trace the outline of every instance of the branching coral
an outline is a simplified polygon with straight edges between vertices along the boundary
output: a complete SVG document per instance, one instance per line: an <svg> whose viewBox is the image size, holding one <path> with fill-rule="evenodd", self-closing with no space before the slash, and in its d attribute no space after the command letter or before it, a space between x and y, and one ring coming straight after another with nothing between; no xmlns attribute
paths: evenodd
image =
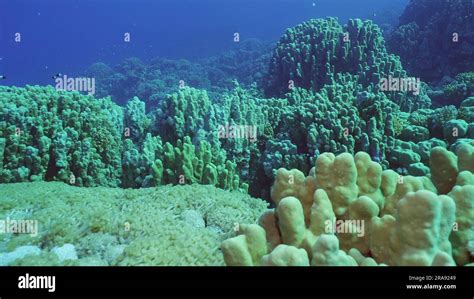
<svg viewBox="0 0 474 299"><path fill-rule="evenodd" d="M445 98L445 102L458 106L463 100L471 96L474 96L474 72L467 72L465 73L461 73L457 75L453 81L443 87L443 97Z"/></svg>
<svg viewBox="0 0 474 299"><path fill-rule="evenodd" d="M248 188L247 184L241 183L237 170L237 166L234 162L227 160L225 151L217 146L213 146L204 140L197 147L192 144L190 137L186 137L182 140L178 140L175 146L168 142L164 144L159 136L153 137L148 133L141 148L137 148L130 140L126 140L122 163L124 168L124 177L123 182L124 187L143 187L158 186L164 184L189 184L193 183L208 184L231 190L236 190L240 189L246 192Z"/></svg>
<svg viewBox="0 0 474 299"><path fill-rule="evenodd" d="M152 114L153 118L154 133L162 133L162 136L165 141L173 141L185 136L189 136L194 139L200 137L205 140L211 139L215 136L207 136L209 134L217 134L212 131L217 129L217 121L214 115L216 114L215 109L207 95L206 91L198 90L186 87L175 93L168 95L166 99L161 102L156 111ZM205 136L199 136L204 133Z"/></svg>

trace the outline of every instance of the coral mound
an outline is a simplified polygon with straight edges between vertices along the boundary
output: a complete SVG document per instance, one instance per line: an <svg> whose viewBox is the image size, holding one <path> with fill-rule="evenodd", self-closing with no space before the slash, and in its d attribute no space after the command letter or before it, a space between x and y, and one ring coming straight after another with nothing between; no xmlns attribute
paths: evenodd
<svg viewBox="0 0 474 299"><path fill-rule="evenodd" d="M272 57L269 69L267 86L265 86L266 94L272 96L281 96L295 87L301 87L309 90L318 91L326 85L331 85L337 83L343 84L349 76L359 87L360 91L375 92L381 91L381 79L396 78L406 78L407 74L397 56L387 52L383 35L379 27L370 20L351 19L345 26L341 26L336 18L328 18L326 19L314 19L287 30L278 43ZM392 93L391 97L400 104L404 101L415 103L420 107L430 101L424 97L420 90L418 94L412 93L403 95L399 93Z"/></svg>
<svg viewBox="0 0 474 299"><path fill-rule="evenodd" d="M74 92L57 91L51 87L28 86L24 88L12 88L0 86L0 182L5 183L44 180L59 180L81 186L116 186L120 183L121 169L121 134L123 130L123 116L121 108L108 99L97 99Z"/></svg>

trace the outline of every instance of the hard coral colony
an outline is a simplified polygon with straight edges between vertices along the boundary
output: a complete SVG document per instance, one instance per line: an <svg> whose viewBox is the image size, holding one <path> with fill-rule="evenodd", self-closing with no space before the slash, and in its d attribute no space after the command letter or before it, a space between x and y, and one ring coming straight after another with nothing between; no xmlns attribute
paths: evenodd
<svg viewBox="0 0 474 299"><path fill-rule="evenodd" d="M208 265L251 266L465 266L474 264L474 70L472 28L474 21L470 1L412 0L401 16L399 26L384 32L372 20L351 19L342 25L335 17L310 20L287 30L274 46L251 39L227 54L194 62L157 58L146 64L133 57L112 68L103 63L94 64L84 73L97 79L97 97L46 86L0 86L0 265ZM23 219L37 219L39 232L21 235L18 230ZM451 33L467 37L460 48ZM172 86L181 80L188 83Z"/></svg>

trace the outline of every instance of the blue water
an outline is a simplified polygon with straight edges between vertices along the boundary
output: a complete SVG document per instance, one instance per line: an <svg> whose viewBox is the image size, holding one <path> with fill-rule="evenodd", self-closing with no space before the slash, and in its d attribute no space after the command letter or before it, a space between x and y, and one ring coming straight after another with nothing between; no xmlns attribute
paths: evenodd
<svg viewBox="0 0 474 299"><path fill-rule="evenodd" d="M235 46L233 39L235 31L239 33L241 39L254 38L269 41L277 40L286 29L311 18L331 16L337 17L343 22L350 18L367 18L380 19L379 15L401 12L409 0L228 0L40 0L0 0L0 74L8 77L0 84L21 86L27 84L53 84L52 75L59 73L73 74L82 72L91 64L100 61L112 65L128 57L138 57L145 60L157 56L177 59L182 58L191 59L216 55ZM131 33L131 43L125 43L123 39L126 32ZM15 42L15 33L21 33L21 42Z"/></svg>

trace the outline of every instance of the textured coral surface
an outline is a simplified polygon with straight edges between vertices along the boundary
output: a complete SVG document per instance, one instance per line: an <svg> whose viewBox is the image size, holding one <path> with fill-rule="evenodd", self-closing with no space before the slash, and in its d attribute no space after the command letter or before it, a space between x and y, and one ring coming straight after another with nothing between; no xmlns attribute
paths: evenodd
<svg viewBox="0 0 474 299"><path fill-rule="evenodd" d="M255 223L259 215L265 211L267 203L238 192L226 192L211 186L195 185L136 189L107 188L103 187L87 188L74 187L60 182L36 182L32 183L0 184L1 199L0 219L20 220L27 219L38 221L38 236L26 234L0 234L0 265L196 265L223 265L223 258L219 247L222 240L235 234L234 229L240 223ZM61 261L53 249L62 247L66 244L74 246L77 257ZM25 250L26 246L37 248L37 250Z"/></svg>

